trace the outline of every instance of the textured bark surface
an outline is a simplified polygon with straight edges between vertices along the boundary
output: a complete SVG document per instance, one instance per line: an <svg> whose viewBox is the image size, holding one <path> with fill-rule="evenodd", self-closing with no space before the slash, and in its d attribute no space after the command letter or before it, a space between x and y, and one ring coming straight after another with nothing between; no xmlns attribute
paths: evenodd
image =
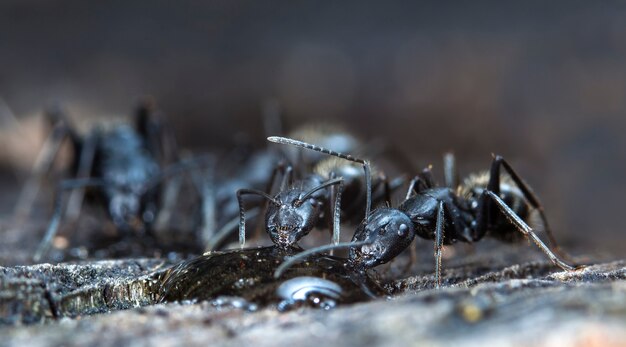
<svg viewBox="0 0 626 347"><path fill-rule="evenodd" d="M330 311L302 309L280 314L273 306L252 313L231 307L219 307L209 302L190 304L169 303L146 306L154 303L154 290L158 284L158 275L165 266L165 261L144 259L133 261L104 261L74 265L40 265L2 269L1 311L4 325L0 329L4 346L87 345L97 346L140 345L246 345L265 346L284 345L317 346L321 344L374 346L389 345L482 345L486 343L504 345L560 345L609 346L626 344L626 262L618 261L592 265L580 271L569 273L556 271L549 263L535 261L504 267L496 263L472 264L451 267L445 271L444 288L432 290L433 276L429 274L388 281L388 287L397 293L391 298L382 298L370 302L342 306ZM53 318L50 301L57 307L59 318Z"/></svg>

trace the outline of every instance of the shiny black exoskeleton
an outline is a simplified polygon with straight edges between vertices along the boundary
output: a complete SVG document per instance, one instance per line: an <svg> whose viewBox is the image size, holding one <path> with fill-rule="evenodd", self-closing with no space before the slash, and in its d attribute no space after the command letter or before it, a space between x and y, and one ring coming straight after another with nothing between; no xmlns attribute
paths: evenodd
<svg viewBox="0 0 626 347"><path fill-rule="evenodd" d="M571 271L577 269L562 261L537 235L529 223L534 223L546 231L553 248L557 249L556 242L550 231L540 202L527 185L501 156L494 156L489 172L470 176L461 184L457 184L455 179L456 175L453 156L449 153L446 157L446 187L435 187L429 169L412 180L406 199L397 209L380 209L373 212L367 223L363 223L357 230L354 240L372 241L370 248L385 247L381 243L395 245L382 252L386 258L393 258L408 246L415 235L435 241L436 275L437 287L441 282L441 261L443 245L458 242L476 242L487 236L502 240L514 242L526 238L533 241L541 251L545 253L554 264L564 270ZM385 242L378 242L383 237Z"/></svg>
<svg viewBox="0 0 626 347"><path fill-rule="evenodd" d="M365 191L362 180L363 170L359 164L332 157L328 158L315 152L295 151L285 145L255 151L248 153L243 146L234 153L228 155L229 161L218 165L222 169L207 181L203 202L207 206L205 215L213 218L202 228L207 250L216 250L228 238L230 231L235 229L240 219L240 206L236 191L243 187L248 188L249 194L262 194L250 191L262 191L274 196L294 187L305 193L309 190L316 188L334 176L345 178L342 195L348 203L341 206L342 213L351 216L363 213L361 201L365 200ZM327 124L314 123L297 128L291 133L300 135L306 138L314 138L324 144L350 151L364 148L357 139L338 127ZM315 221L307 221L307 229L295 237L299 239L315 226L331 220L324 207L333 207L328 202L333 199L337 187L331 185L328 190L322 190L314 193L311 198L322 203L317 206L303 204L300 212L309 217L314 216ZM272 223L282 228L271 220L294 221L284 215L291 213L283 211L276 213L265 213L260 224ZM271 107L264 109L266 123L278 122L279 111L275 103L270 103ZM247 204L247 215L257 215L262 208L256 200ZM276 179L281 174L283 178L277 192L272 191ZM282 127L275 124L269 128L278 133ZM294 201L295 197L281 196L282 201ZM303 211L311 207L317 209L320 213ZM242 158L241 163L233 165L233 158ZM288 242L292 245L296 242L284 240L281 244ZM278 236L274 229L270 234Z"/></svg>
<svg viewBox="0 0 626 347"><path fill-rule="evenodd" d="M75 152L74 157L75 178L62 181L57 189L53 216L43 239L35 252L34 260L39 261L46 253L57 230L63 215L63 192L71 190L75 190L68 203L68 211L76 214L82 202L82 188L93 188L93 192L105 203L110 217L116 228L124 234L134 231L149 232L158 212L159 198L158 186L164 177L174 174L189 165L180 163L164 167L166 163L172 159L174 143L164 133L162 125L155 117L155 110L151 100L146 100L137 110L135 127L125 124L114 125L107 129L97 127L85 137L80 136L60 113L55 116L56 124L48 145L58 148L65 138L69 138ZM47 153L46 163L35 174L43 174L45 166L51 167L55 157L55 150L44 148Z"/></svg>
<svg viewBox="0 0 626 347"><path fill-rule="evenodd" d="M365 214L369 214L372 199L371 192L380 185L384 185L386 198L391 188L383 174L376 175L373 189L372 182L370 164L365 160L342 154L327 149L284 137L269 137L268 140L272 142L302 146L309 146L318 151L332 155L350 163L335 161L331 163L324 162L324 174L318 173L307 174L303 179L292 182L293 168L289 165L278 167L276 171L282 171L283 177L279 192L275 196L271 196L264 192L252 189L240 189L237 194L240 205L240 241L242 248L245 240L245 211L242 199L243 194L251 194L260 195L268 200L269 205L265 214L265 228L274 244L284 248L296 246L298 241L316 227L321 226L324 222L329 223L332 219L332 239L335 244L339 242L341 206L342 194L345 186L350 188L349 200L346 206L352 207L364 198L366 202ZM364 175L351 164L356 163L363 167Z"/></svg>
<svg viewBox="0 0 626 347"><path fill-rule="evenodd" d="M308 262L291 267L280 280L274 278L273 273L286 257L297 253L301 249L272 247L267 247L217 252L211 252L173 267L165 273L160 282L159 300L163 302L213 300L221 297L242 298L248 302L263 306L275 304L280 311L301 305L329 309L339 304L359 302L387 294L376 282L366 274L351 271L342 259L330 256L320 255L310 258Z"/></svg>
<svg viewBox="0 0 626 347"><path fill-rule="evenodd" d="M412 180L405 199L398 208L380 208L373 211L356 229L352 242L340 246L350 249L348 262L354 269L362 271L387 262L395 257L408 247L416 236L435 241L436 273L436 283L438 287L441 282L441 261L443 245L458 242L477 242L487 235L501 240L516 241L525 237L533 241L550 259L557 266L568 271L577 269L558 258L550 248L546 246L527 223L537 217L549 237L553 248L557 247L538 199L526 184L502 157L494 156L490 171L486 173L469 176L461 185L456 182L457 177L453 154L448 154L445 158L446 187L435 187L429 168ZM306 251L285 263L277 273L278 276L283 269L311 254L335 248L332 245ZM309 146L299 146L314 149Z"/></svg>

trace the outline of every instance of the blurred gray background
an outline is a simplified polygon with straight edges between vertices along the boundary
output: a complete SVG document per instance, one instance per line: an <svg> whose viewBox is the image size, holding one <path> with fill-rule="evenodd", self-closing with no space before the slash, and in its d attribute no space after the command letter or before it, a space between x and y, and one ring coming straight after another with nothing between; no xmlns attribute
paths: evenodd
<svg viewBox="0 0 626 347"><path fill-rule="evenodd" d="M442 152L452 149L457 154L463 174L488 167L492 151L506 156L542 199L556 235L566 248L588 253L624 255L626 236L622 214L626 197L626 127L626 3L621 1L501 2L466 2L453 6L436 2L304 1L97 1L5 0L0 3L0 111L1 206L3 215L9 212L25 169L34 157L38 133L17 136L11 114L20 119L22 129L51 102L61 101L79 119L129 115L139 96L152 94L169 118L182 146L204 150L232 145L235 133L245 133L260 146L264 146L260 105L270 97L281 102L290 127L313 120L337 120L363 138L379 138L408 152L417 168L432 162L439 173Z"/></svg>

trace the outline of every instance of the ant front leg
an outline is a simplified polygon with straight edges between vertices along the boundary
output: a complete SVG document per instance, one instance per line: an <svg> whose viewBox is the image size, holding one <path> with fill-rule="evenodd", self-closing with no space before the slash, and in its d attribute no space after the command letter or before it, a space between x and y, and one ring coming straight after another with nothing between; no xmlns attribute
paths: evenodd
<svg viewBox="0 0 626 347"><path fill-rule="evenodd" d="M50 246L53 238L56 234L63 215L63 193L66 191L79 188L83 188L89 186L104 186L104 181L101 179L88 178L86 179L75 179L62 181L59 185L55 194L54 211L49 225L44 236L37 249L33 257L33 261L39 262L46 253Z"/></svg>
<svg viewBox="0 0 626 347"><path fill-rule="evenodd" d="M444 208L444 204L441 200L439 202L437 210L436 228L435 232L434 253L436 263L436 269L435 276L436 288L440 288L441 284L442 256L442 251L444 239L444 227L445 223Z"/></svg>
<svg viewBox="0 0 626 347"><path fill-rule="evenodd" d="M263 197L267 199L271 202L278 206L282 205L275 198L261 191L253 189L239 189L237 192L237 197L239 205L239 211L240 215L239 222L239 239L240 247L243 249L245 245L245 207L243 203L243 195L258 195Z"/></svg>
<svg viewBox="0 0 626 347"><path fill-rule="evenodd" d="M505 170L521 191L524 197L532 207L537 210L542 221L544 230L548 237L550 244L558 254L563 255L552 232L545 215L543 207L539 200L529 187L502 156L494 155L490 170L490 177L487 189L498 196L500 195L500 167L503 166ZM494 206L488 203L488 214L492 214L494 211Z"/></svg>
<svg viewBox="0 0 626 347"><path fill-rule="evenodd" d="M216 234L217 224L217 206L215 188L215 163L213 163L210 168L204 170L200 173L196 172L192 172L191 174L193 182L200 194L200 204L201 218L202 220L199 233L202 244L206 247ZM165 211L169 214L171 211Z"/></svg>
<svg viewBox="0 0 626 347"><path fill-rule="evenodd" d="M344 183L343 179L339 178L336 184L332 184L330 187L330 196L331 206L329 206L333 217L332 228L332 244L337 245L340 241L340 233L341 195L343 191ZM335 180L335 174L333 171L330 176L331 181ZM331 249L331 255L333 255L333 251Z"/></svg>
<svg viewBox="0 0 626 347"><path fill-rule="evenodd" d="M492 201L493 201L502 214L513 224L518 231L528 238L529 238L536 244L539 249L547 255L553 264L567 271L574 271L583 267L574 267L566 263L557 257L541 240L536 234L531 227L524 222L498 195L491 191L487 190L483 192L483 196L487 197Z"/></svg>

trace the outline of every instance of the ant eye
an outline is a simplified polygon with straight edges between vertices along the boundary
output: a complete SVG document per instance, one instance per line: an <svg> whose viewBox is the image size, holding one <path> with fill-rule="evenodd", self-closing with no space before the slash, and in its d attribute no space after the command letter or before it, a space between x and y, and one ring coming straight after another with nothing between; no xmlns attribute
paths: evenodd
<svg viewBox="0 0 626 347"><path fill-rule="evenodd" d="M402 237L406 236L407 235L408 227L407 225L403 223L402 225L401 223L398 229L398 235Z"/></svg>

